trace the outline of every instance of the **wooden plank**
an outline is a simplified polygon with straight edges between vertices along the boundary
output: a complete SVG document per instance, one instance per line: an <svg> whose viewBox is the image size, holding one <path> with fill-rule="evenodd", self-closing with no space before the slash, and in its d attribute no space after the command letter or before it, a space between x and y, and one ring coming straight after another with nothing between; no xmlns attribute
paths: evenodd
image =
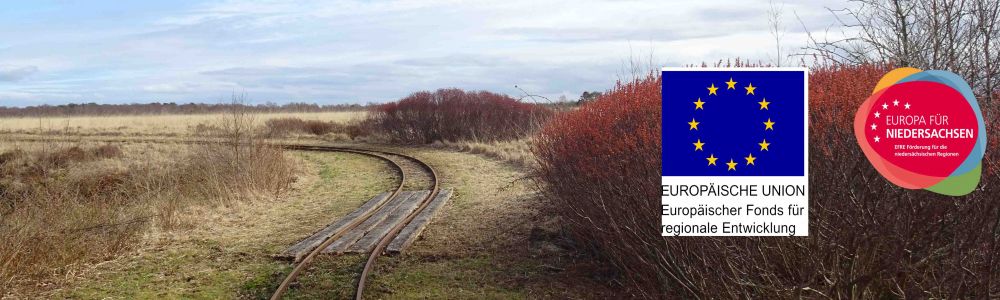
<svg viewBox="0 0 1000 300"><path fill-rule="evenodd" d="M391 243L386 248L388 253L396 254L401 252L412 244L422 232L441 208L442 208L452 195L453 190L442 190L423 211L422 211L408 224L403 229Z"/></svg>
<svg viewBox="0 0 1000 300"><path fill-rule="evenodd" d="M373 250L375 246L389 231L413 212L430 193L430 191L419 191L412 197L398 206L390 213L388 217L350 247L348 247L346 252L355 253L367 253Z"/></svg>
<svg viewBox="0 0 1000 300"><path fill-rule="evenodd" d="M277 256L280 257L291 258L295 261L299 261L313 249L318 246L325 240L348 225L348 223L372 210L381 203L386 201L388 197L391 193L387 192L377 195L364 203L360 207L310 236L300 241L289 248Z"/></svg>
<svg viewBox="0 0 1000 300"><path fill-rule="evenodd" d="M322 253L342 253L346 252L347 248L352 245L377 225L387 218L389 215L396 207L405 202L416 194L416 192L407 191L401 193L376 212L370 217L359 225L346 233L339 238L322 251Z"/></svg>

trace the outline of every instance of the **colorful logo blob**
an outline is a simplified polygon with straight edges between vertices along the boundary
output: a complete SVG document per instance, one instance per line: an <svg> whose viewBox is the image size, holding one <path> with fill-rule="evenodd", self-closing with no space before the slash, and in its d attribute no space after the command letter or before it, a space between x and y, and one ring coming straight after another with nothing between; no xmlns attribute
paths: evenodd
<svg viewBox="0 0 1000 300"><path fill-rule="evenodd" d="M935 70L925 71L913 68L899 68L889 72L879 81L872 94L860 107L855 117L854 126L855 135L862 150L875 169L892 183L907 189L924 189L944 195L960 196L974 191L980 180L982 169L982 161L987 143L984 119L980 107L969 86L962 78L951 72Z"/></svg>

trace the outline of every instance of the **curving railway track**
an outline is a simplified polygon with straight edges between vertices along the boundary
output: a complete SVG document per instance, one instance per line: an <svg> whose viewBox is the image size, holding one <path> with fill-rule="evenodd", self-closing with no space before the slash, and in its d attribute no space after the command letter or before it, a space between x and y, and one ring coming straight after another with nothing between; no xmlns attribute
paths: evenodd
<svg viewBox="0 0 1000 300"><path fill-rule="evenodd" d="M388 233L379 240L373 250L368 253L368 258L357 281L355 299L362 299L368 277L375 264L378 257L382 255L386 248L401 231L429 205L439 192L439 185L436 171L428 164L412 156L398 153L376 150L327 146L279 145L285 149L301 151L340 152L350 153L368 156L383 160L390 164L400 176L399 185L386 199L393 199L406 188L424 188L431 191L419 203L418 207L407 215L402 222L397 223ZM367 212L344 226L339 228L310 251L295 266L273 293L271 299L276 300L281 298L302 271L306 269L318 255L332 243L352 229L358 226L374 215L390 201L382 201L376 208Z"/></svg>

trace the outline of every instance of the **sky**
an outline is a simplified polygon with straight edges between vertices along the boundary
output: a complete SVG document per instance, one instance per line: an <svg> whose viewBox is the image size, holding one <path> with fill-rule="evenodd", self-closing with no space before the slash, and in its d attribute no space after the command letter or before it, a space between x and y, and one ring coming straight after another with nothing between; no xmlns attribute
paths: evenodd
<svg viewBox="0 0 1000 300"><path fill-rule="evenodd" d="M809 33L826 36L839 30L830 10L845 7L844 1L771 2L767 0L715 1L498 0L494 1L413 0L401 1L192 1L82 1L66 0L0 1L0 107L93 102L102 103L193 102L216 103L229 99L233 93L245 93L251 103L309 102L323 104L365 103L393 101L418 91L452 87L492 91L519 97L524 91L557 100L562 96L575 101L583 91L605 91L629 73L623 68L630 60L658 66L681 66L737 57L773 63L777 45L769 29L768 12L772 4L782 11L784 53L801 53Z"/></svg>

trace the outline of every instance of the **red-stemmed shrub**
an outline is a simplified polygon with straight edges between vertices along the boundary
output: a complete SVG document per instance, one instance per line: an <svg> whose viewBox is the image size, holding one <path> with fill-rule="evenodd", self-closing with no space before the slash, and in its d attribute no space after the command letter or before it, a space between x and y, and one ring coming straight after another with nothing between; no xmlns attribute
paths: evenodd
<svg viewBox="0 0 1000 300"><path fill-rule="evenodd" d="M655 288L670 281L660 271L665 270L659 255L662 244L658 228L661 145L661 116L660 77L651 76L629 83L621 83L609 92L577 110L555 117L536 135L532 149L539 163L539 178L543 181L557 212L566 223L571 234L619 268L627 287L635 287L639 296L654 297L663 294Z"/></svg>
<svg viewBox="0 0 1000 300"><path fill-rule="evenodd" d="M430 143L436 141L500 141L517 139L527 135L537 128L552 114L550 110L540 105L521 102L504 95L483 91L469 92L458 89L441 89L434 92L418 92L398 101L377 106L370 111L366 124L373 133L382 135L394 141L408 143Z"/></svg>
<svg viewBox="0 0 1000 300"><path fill-rule="evenodd" d="M858 66L823 66L810 71L810 237L662 237L659 231L661 127L660 78L653 76L619 84L604 96L578 110L555 117L535 137L533 149L539 163L538 178L552 203L553 211L564 220L568 234L619 270L619 281L631 296L648 298L988 298L1000 296L1000 177L997 173L998 151L987 152L980 189L965 197L948 197L921 190L905 190L891 184L875 171L859 149L853 135L853 114L890 66L866 65ZM1000 136L997 122L990 122L990 139L995 142ZM995 113L999 109L987 106L985 110Z"/></svg>
<svg viewBox="0 0 1000 300"><path fill-rule="evenodd" d="M841 138L847 136L853 138L853 123L854 115L861 103L870 96L874 87L883 75L893 68L889 66L872 64L855 66L824 66L813 69L809 74L810 124L810 135L812 140L825 157L832 155L832 147L838 143L842 143Z"/></svg>

